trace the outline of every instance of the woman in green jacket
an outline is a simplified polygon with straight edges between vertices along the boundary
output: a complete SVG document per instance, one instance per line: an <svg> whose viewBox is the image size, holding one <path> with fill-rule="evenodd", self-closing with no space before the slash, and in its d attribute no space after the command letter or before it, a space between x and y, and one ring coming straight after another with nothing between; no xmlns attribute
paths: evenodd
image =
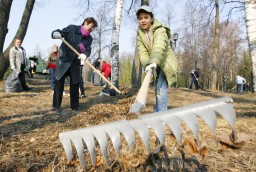
<svg viewBox="0 0 256 172"><path fill-rule="evenodd" d="M162 24L154 18L152 11L150 7L144 5L139 8L136 14L138 19L139 25L137 36L138 50L139 54L139 58L145 70L146 73L149 68L156 69L157 74L155 86L156 100L156 107L155 112L167 110L168 102L168 87L172 85L176 81L176 77L177 69L178 65L177 60L171 48L169 43L170 35L170 29Z"/></svg>

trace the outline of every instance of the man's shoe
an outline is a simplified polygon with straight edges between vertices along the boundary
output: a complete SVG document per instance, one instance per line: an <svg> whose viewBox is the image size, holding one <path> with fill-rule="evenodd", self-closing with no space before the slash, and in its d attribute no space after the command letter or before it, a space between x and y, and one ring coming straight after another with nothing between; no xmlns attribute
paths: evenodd
<svg viewBox="0 0 256 172"><path fill-rule="evenodd" d="M71 110L75 112L79 112L79 108L75 109L77 108L72 108Z"/></svg>
<svg viewBox="0 0 256 172"><path fill-rule="evenodd" d="M55 112L60 113L61 113L61 109L59 108L55 108Z"/></svg>
<svg viewBox="0 0 256 172"><path fill-rule="evenodd" d="M88 96L84 94L82 95L80 95L81 100L82 99Z"/></svg>
<svg viewBox="0 0 256 172"><path fill-rule="evenodd" d="M24 91L28 91L32 89L30 87L26 87L25 89L24 87Z"/></svg>

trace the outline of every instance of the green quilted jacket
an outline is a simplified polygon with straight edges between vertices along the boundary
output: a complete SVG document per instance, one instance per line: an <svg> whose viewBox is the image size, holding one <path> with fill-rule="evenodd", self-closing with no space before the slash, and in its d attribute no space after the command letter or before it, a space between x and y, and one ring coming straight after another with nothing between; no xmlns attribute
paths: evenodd
<svg viewBox="0 0 256 172"><path fill-rule="evenodd" d="M162 24L154 18L153 25L150 32L151 32L152 37L151 44L150 46L148 40L147 36L143 30L139 27L138 29L137 38L138 48L139 58L144 68L149 64L154 63L156 63L161 69L164 73L168 82L169 87L170 86L175 82L176 82L176 78L178 65L177 59L172 50L169 43L170 33L170 29Z"/></svg>

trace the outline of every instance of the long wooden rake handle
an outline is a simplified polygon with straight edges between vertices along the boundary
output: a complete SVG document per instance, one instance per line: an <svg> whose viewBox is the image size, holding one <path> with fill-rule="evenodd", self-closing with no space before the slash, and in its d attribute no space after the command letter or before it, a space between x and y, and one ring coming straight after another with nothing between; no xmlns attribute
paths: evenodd
<svg viewBox="0 0 256 172"><path fill-rule="evenodd" d="M122 94L121 91L118 90L108 79L104 77L105 76L101 74L86 58L85 63L92 69L106 82L117 92L120 94ZM69 44L65 39L61 37L60 39L76 54L78 56L81 54Z"/></svg>
<svg viewBox="0 0 256 172"><path fill-rule="evenodd" d="M130 112L128 113L139 113L145 106L147 98L148 93L148 89L151 81L152 75L152 69L149 69L146 74L142 84L138 93L136 97L136 99L134 103L134 105L133 103L130 109Z"/></svg>

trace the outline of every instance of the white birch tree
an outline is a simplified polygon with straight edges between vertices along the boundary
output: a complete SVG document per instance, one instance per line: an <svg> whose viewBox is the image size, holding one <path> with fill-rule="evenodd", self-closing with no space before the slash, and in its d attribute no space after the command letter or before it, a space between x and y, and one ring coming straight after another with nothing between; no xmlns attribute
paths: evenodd
<svg viewBox="0 0 256 172"><path fill-rule="evenodd" d="M246 21L247 35L248 36L249 52L252 63L252 68L253 88L253 92L255 92L256 90L256 1L254 0L245 0Z"/></svg>
<svg viewBox="0 0 256 172"><path fill-rule="evenodd" d="M111 42L111 51L110 49L112 71L111 72L111 81L118 89L119 85L119 40L120 28L122 16L123 0L117 0L116 3L115 16L113 26Z"/></svg>

